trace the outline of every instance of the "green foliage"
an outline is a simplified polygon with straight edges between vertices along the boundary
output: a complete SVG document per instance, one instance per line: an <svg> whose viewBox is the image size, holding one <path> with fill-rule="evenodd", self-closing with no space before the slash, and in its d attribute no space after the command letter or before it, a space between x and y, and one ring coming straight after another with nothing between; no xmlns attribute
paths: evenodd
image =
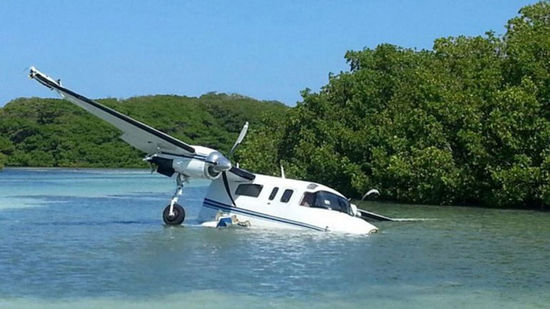
<svg viewBox="0 0 550 309"><path fill-rule="evenodd" d="M535 84L539 91L537 98L544 106L545 111L547 118L550 114L550 17L550 1L540 1L539 3L524 7L519 11L520 15L508 21L507 26L507 32L504 37L506 43L503 49L506 55L505 66L507 72L506 76L506 80L513 84L519 84L525 77L529 77Z"/></svg>
<svg viewBox="0 0 550 309"><path fill-rule="evenodd" d="M543 156L543 161L541 165L540 175L541 179L540 186L538 190L541 196L540 196L543 205L550 205L550 147L544 151Z"/></svg>
<svg viewBox="0 0 550 309"><path fill-rule="evenodd" d="M146 167L141 153L125 143L120 139L118 130L67 101L58 99L23 98L12 101L0 110L0 165L19 166L88 167ZM264 117L264 113L281 114L286 110L286 106L276 102L262 102L237 95L209 94L198 98L192 98L176 96L152 96L131 98L126 100L104 99L98 101L119 111L189 143L207 146L228 152L246 119L254 125Z"/></svg>
<svg viewBox="0 0 550 309"><path fill-rule="evenodd" d="M276 175L280 162L286 167L287 175L317 181L334 187L343 193L357 197L372 187L380 189L384 198L407 202L443 204L477 204L506 207L513 206L536 207L550 205L549 167L550 113L550 2L544 1L520 9L519 15L508 22L506 34L500 37L491 32L477 37L462 36L437 39L431 51L419 51L383 44L375 48L347 52L345 57L350 66L350 71L331 76L328 84L317 94L306 89L303 93L303 101L287 112L286 120L277 124L277 129L267 126L258 129L241 150L243 167ZM268 159L258 161L255 156Z"/></svg>
<svg viewBox="0 0 550 309"><path fill-rule="evenodd" d="M7 159L7 155L9 155L13 153L14 149L13 145L10 140L4 137L0 136L0 169L2 169L5 164Z"/></svg>

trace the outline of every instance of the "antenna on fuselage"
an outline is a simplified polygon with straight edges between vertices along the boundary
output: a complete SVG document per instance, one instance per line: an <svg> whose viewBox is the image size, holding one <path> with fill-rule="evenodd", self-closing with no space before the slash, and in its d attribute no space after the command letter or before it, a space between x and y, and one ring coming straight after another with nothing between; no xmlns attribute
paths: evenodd
<svg viewBox="0 0 550 309"><path fill-rule="evenodd" d="M280 167L281 177L282 179L286 179L286 178L283 165L281 164L280 163Z"/></svg>

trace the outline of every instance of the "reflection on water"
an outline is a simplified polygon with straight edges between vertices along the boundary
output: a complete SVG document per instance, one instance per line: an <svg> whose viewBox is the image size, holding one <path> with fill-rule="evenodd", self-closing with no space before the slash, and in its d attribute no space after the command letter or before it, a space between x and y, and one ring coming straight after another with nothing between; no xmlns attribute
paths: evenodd
<svg viewBox="0 0 550 309"><path fill-rule="evenodd" d="M148 308L155 306L197 308L209 307L310 308L363 308L368 305L383 308L444 308L467 307L506 308L538 308L550 302L550 214L526 211L417 206L371 203L363 206L390 216L438 219L418 222L378 223L382 232L368 236L354 237L329 233L233 229L220 230L197 227L193 224L208 182L199 182L185 189L184 205L188 207L189 224L183 227L164 227L160 215L174 188L173 180L143 171L91 170L8 170L0 173L0 308L26 307L77 308L115 307ZM16 207L21 200L30 201L34 207Z"/></svg>

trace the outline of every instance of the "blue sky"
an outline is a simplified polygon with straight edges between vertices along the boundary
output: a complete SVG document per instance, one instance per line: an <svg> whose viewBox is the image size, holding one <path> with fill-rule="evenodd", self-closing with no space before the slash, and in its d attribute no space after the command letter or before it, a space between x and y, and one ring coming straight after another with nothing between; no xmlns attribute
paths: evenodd
<svg viewBox="0 0 550 309"><path fill-rule="evenodd" d="M307 87L315 91L328 82L328 72L336 73L348 69L343 56L347 50L359 50L367 47L372 48L381 43L390 43L409 48L430 49L435 38L460 35L480 35L490 29L502 35L507 20L516 15L520 7L537 1L508 0L464 1L437 0L415 1L368 0L360 1L107 1L6 1L0 1L0 106L17 97L56 97L49 90L26 78L26 68L32 65L55 78L62 78L63 85L91 98L113 97L124 98L138 95L167 94L197 96L210 91L237 93L265 100L274 99L293 106L300 98L300 91Z"/></svg>

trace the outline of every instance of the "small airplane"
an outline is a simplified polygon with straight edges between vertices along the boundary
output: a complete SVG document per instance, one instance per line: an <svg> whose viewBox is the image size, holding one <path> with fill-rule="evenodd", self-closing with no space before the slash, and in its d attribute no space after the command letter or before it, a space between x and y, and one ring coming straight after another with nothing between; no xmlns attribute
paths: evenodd
<svg viewBox="0 0 550 309"><path fill-rule="evenodd" d="M393 219L359 209L344 196L335 190L317 183L286 178L281 167L281 178L253 173L233 165L230 160L217 150L206 147L187 144L167 134L79 94L62 86L60 80L55 80L31 66L29 76L50 89L55 91L63 98L116 127L122 132L121 138L130 145L147 154L144 160L152 164L158 173L170 177L176 175L176 190L170 202L163 212L163 219L166 225L181 225L185 218L185 209L177 203L185 184L191 179L198 178L211 180L206 196L203 201L198 218L201 225L209 227L242 226L250 227L300 229L361 234L376 232L378 228L365 220L370 219L390 221ZM234 152L246 135L248 128L248 121L243 127L230 153ZM377 193L375 189L366 194Z"/></svg>

